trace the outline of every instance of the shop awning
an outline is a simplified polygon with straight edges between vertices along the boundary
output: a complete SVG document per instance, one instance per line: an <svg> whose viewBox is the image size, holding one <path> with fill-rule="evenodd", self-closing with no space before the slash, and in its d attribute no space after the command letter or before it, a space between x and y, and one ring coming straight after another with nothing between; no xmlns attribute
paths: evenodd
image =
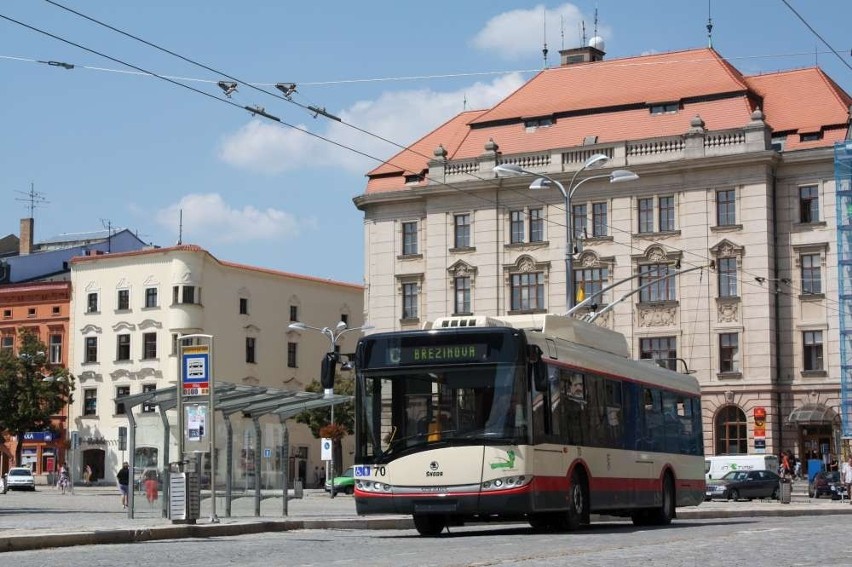
<svg viewBox="0 0 852 567"><path fill-rule="evenodd" d="M836 413L833 409L822 404L810 403L812 404L805 404L793 410L787 418L787 423L830 423L834 420Z"/></svg>

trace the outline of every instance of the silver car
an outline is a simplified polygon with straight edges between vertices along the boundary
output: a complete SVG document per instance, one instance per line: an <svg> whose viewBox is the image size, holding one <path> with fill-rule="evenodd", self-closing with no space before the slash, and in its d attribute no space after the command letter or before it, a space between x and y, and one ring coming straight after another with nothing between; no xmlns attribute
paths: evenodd
<svg viewBox="0 0 852 567"><path fill-rule="evenodd" d="M26 490L35 491L35 481L31 470L27 467L12 467L7 473L3 481L3 490L4 494L8 490Z"/></svg>

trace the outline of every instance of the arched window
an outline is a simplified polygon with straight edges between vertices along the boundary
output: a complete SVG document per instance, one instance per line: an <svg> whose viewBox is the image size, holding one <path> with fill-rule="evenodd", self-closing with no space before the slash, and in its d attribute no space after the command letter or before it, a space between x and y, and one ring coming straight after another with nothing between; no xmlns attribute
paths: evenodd
<svg viewBox="0 0 852 567"><path fill-rule="evenodd" d="M739 407L733 405L729 405L720 409L716 416L715 421L716 440L715 451L716 454L726 454L747 453L747 422L745 414Z"/></svg>

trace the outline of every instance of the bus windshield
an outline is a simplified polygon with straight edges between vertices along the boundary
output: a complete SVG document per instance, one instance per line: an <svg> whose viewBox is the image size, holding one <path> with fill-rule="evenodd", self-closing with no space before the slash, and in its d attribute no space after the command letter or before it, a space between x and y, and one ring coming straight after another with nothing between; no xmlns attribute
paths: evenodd
<svg viewBox="0 0 852 567"><path fill-rule="evenodd" d="M524 364L499 363L474 366L412 367L360 373L357 381L360 414L357 418L356 449L359 463L381 462L405 452L435 444L464 444L488 442L511 443L525 443L529 441L528 391Z"/></svg>

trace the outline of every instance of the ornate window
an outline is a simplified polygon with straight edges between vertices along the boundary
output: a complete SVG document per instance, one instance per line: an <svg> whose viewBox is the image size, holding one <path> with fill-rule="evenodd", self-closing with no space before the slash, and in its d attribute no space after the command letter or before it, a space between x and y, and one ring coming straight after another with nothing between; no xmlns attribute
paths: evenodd
<svg viewBox="0 0 852 567"><path fill-rule="evenodd" d="M546 274L550 267L548 262L536 263L529 255L521 255L514 264L503 266L506 274L506 282L509 290L510 312L540 312L546 310L545 297L545 288Z"/></svg>

